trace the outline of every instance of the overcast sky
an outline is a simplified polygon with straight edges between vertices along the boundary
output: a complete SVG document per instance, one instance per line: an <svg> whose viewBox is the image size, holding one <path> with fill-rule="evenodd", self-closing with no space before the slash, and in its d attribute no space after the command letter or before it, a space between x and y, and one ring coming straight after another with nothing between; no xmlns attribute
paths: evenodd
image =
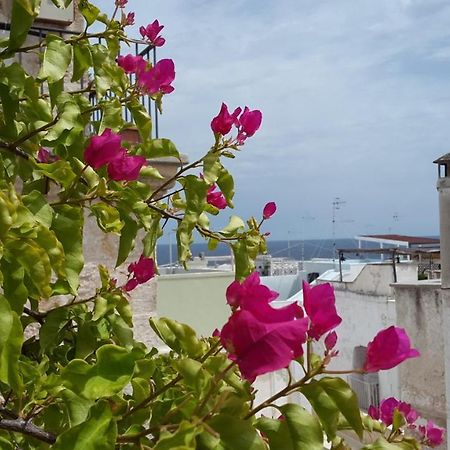
<svg viewBox="0 0 450 450"><path fill-rule="evenodd" d="M332 203L335 196L344 201L336 215L336 236L351 237L357 234L393 233L433 235L438 233L438 216L436 184L437 169L432 161L450 150L450 1L441 0L130 0L126 10L136 12L136 24L131 35L138 36L138 26L158 18L165 27L162 34L168 42L158 52L159 58L173 58L176 66L175 92L165 97L160 136L171 138L192 161L210 147L213 139L209 124L223 100L232 108L245 105L263 112L263 127L254 137L249 139L236 159L226 163L235 176L237 190L235 211L221 213L227 218L232 212L245 217L259 214L266 201L276 201L279 213L266 225L273 238L326 238L332 235ZM105 10L111 10L112 0L95 0Z"/></svg>

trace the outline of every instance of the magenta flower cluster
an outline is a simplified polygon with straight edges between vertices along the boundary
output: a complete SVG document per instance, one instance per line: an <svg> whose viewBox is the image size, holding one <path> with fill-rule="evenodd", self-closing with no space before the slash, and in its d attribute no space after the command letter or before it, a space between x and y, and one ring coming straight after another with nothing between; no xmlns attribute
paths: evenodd
<svg viewBox="0 0 450 450"><path fill-rule="evenodd" d="M158 20L154 20L154 22L146 26L147 27L141 26L139 30L143 38L148 40L153 46L157 47L161 47L165 43L165 39L159 35L159 34L165 26L160 25Z"/></svg>
<svg viewBox="0 0 450 450"><path fill-rule="evenodd" d="M147 63L141 55L134 56L128 53L128 55L118 57L118 65L128 74L134 73L136 76L137 82L143 92L152 95L159 93L166 94L171 93L174 89L171 84L175 78L175 67L172 59L162 59L149 69Z"/></svg>
<svg viewBox="0 0 450 450"><path fill-rule="evenodd" d="M422 443L429 447L435 447L442 444L444 439L445 430L437 426L430 420L428 420L426 426L420 425L419 427L416 423L420 417L418 412L408 403L399 400L393 397L382 400L379 407L369 406L368 413L373 419L378 420L388 426L393 424L395 410L402 415L408 428L417 430L421 436Z"/></svg>
<svg viewBox="0 0 450 450"><path fill-rule="evenodd" d="M225 136L229 133L234 125L237 129L237 136L234 141L239 145L243 145L247 138L253 136L260 127L262 120L262 113L258 110L251 110L246 106L243 111L240 107L237 108L230 114L228 106L223 102L220 111L218 115L211 120L211 130L217 135Z"/></svg>
<svg viewBox="0 0 450 450"><path fill-rule="evenodd" d="M228 350L230 359L237 363L244 378L252 382L259 375L273 371L288 366L291 361L303 354L302 344L306 341L306 336L308 321L303 316L303 311L296 303L283 308L275 309L269 304L279 295L260 283L259 273L253 272L242 284L236 281L229 286L226 293L227 301L233 308L234 312L220 332L221 343Z"/></svg>
<svg viewBox="0 0 450 450"><path fill-rule="evenodd" d="M307 283L303 282L303 309L295 303L282 308L274 308L270 303L277 298L278 294L260 283L259 275L255 272L241 283L237 281L232 282L226 292L227 303L232 307L233 313L220 333L222 345L228 350L230 359L237 363L244 378L252 381L259 375L287 367L292 360L303 354L303 345L307 339L319 341L325 335L324 343L328 360L338 353L333 350L337 343L338 337L334 330L342 321L336 310L333 287L328 283L311 286ZM390 369L405 360L419 355L418 350L412 349L405 330L395 327L380 331L368 345L367 359L362 370L368 372Z"/></svg>
<svg viewBox="0 0 450 450"><path fill-rule="evenodd" d="M128 280L123 289L128 292L134 289L139 285L144 283L148 281L155 276L155 272L156 273L154 260L152 258L148 258L141 254L139 261L132 263L128 266Z"/></svg>
<svg viewBox="0 0 450 450"><path fill-rule="evenodd" d="M209 189L208 188L206 201L211 205L219 209L225 209L227 206L227 202L224 196L220 191L216 191L217 186L213 185Z"/></svg>
<svg viewBox="0 0 450 450"><path fill-rule="evenodd" d="M121 136L115 133L110 129L105 129L101 135L92 137L88 146L84 152L84 158L85 162L95 169L107 166L108 175L110 179L117 181L133 181L138 179L140 170L146 163L146 159L141 156L130 155L125 148L121 148Z"/></svg>

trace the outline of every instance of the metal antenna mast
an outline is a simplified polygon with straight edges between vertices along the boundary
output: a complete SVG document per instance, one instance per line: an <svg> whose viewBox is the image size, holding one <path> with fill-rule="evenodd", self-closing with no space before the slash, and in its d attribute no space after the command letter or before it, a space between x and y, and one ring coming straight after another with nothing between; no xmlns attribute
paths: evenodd
<svg viewBox="0 0 450 450"><path fill-rule="evenodd" d="M336 253L336 214L337 210L339 210L341 205L344 205L346 202L339 197L335 197L332 203L332 228L333 250L333 262L335 261Z"/></svg>
<svg viewBox="0 0 450 450"><path fill-rule="evenodd" d="M315 217L309 216L302 216L301 219L302 228L301 231L301 270L305 269L304 268L305 252L305 223L308 219L310 221L315 220Z"/></svg>

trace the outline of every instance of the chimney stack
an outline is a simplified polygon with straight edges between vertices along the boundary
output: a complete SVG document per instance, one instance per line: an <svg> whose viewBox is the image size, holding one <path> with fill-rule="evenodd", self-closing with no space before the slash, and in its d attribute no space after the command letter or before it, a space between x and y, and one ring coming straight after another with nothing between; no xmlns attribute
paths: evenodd
<svg viewBox="0 0 450 450"><path fill-rule="evenodd" d="M437 189L439 193L439 206L440 228L440 248L441 270L441 285L442 289L450 289L450 152L441 157L433 162L438 165L438 174Z"/></svg>

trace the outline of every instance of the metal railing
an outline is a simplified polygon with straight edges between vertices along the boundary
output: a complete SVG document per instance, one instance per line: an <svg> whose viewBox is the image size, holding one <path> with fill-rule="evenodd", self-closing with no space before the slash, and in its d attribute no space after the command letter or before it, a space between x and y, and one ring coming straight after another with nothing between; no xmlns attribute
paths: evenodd
<svg viewBox="0 0 450 450"><path fill-rule="evenodd" d="M370 406L378 407L380 403L379 381L375 380L366 379L364 375L356 376L352 375L348 378L353 391L357 394L360 409L367 411Z"/></svg>
<svg viewBox="0 0 450 450"><path fill-rule="evenodd" d="M69 30L64 28L55 28L37 25L33 25L27 35L37 38L37 43L39 43L51 34L57 35L61 37L68 36L74 36L80 34L78 31ZM153 121L152 126L152 133L155 138L159 138L159 112L155 102L147 95L141 95L140 100L148 112ZM139 55L154 65L156 62L156 50L155 46L134 42L134 54ZM124 105L123 110L123 117L126 122L134 123L132 116L129 110ZM99 102L95 91L91 91L88 95L90 101L93 106ZM10 24L5 22L0 22L0 31L6 32L10 31ZM83 76L79 82L79 89L84 91L87 80L87 76ZM96 121L101 120L101 111L94 111L92 119ZM23 54L19 52L17 60L21 65L23 62ZM105 39L101 38L96 38L97 44L103 45ZM130 73L129 78L131 82L135 82L135 76ZM112 98L114 94L110 93L109 96ZM44 89L42 84L41 89Z"/></svg>

